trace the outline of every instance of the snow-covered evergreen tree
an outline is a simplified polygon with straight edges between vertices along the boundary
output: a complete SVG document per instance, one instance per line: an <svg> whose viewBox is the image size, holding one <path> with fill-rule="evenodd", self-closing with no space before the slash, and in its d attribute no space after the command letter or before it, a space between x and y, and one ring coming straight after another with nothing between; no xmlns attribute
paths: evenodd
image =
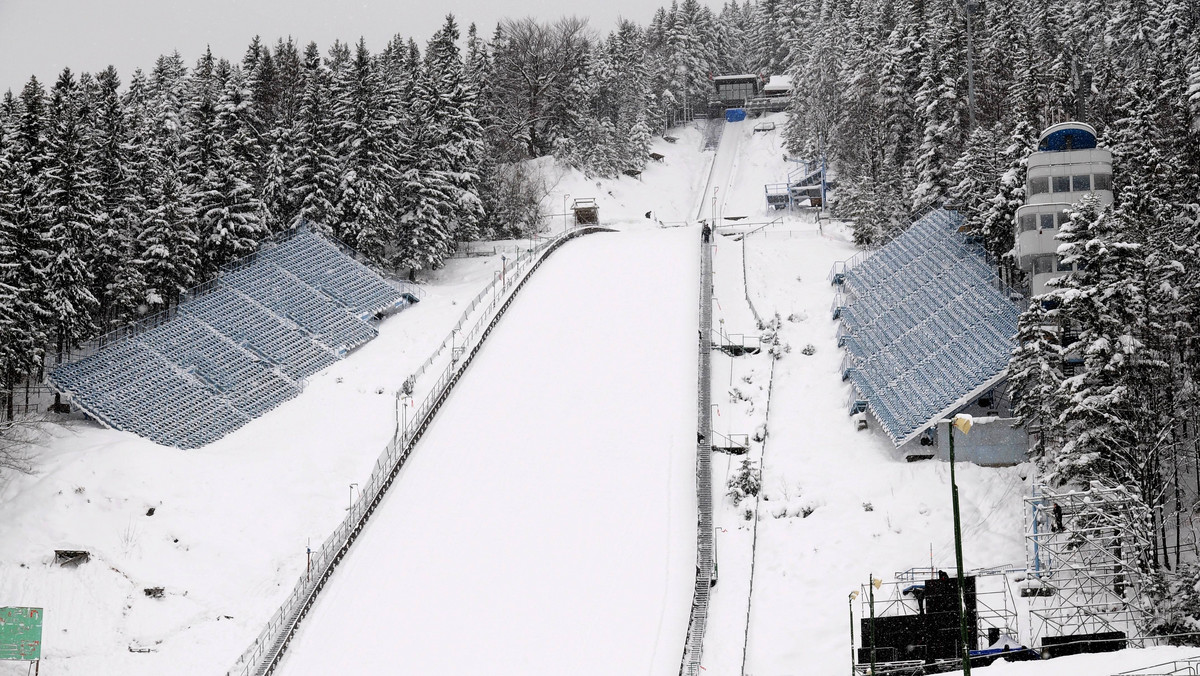
<svg viewBox="0 0 1200 676"><path fill-rule="evenodd" d="M225 82L216 102L210 166L198 185L195 207L200 230L203 272L206 277L214 273L221 265L254 252L259 240L268 233L263 217L263 206L254 185L256 160L260 155L252 121L250 93L240 71L233 69L224 76Z"/></svg>
<svg viewBox="0 0 1200 676"><path fill-rule="evenodd" d="M457 189L448 170L450 159L441 144L446 137L440 123L429 112L437 109L440 94L426 64L416 68L411 84L410 96L411 110L403 129L406 150L399 159L399 180L396 198L399 204L398 245L393 264L414 271L436 268L451 252L453 245Z"/></svg>
<svg viewBox="0 0 1200 676"><path fill-rule="evenodd" d="M417 151L434 154L451 186L452 203L445 208L448 227L452 240L469 240L478 237L483 208L480 198L480 162L485 151L482 128L477 115L477 95L472 79L467 76L457 45L460 36L455 18L449 14L441 30L434 35L426 49L424 75L431 89L413 102L413 112L420 118L424 119L434 133L430 141L431 145Z"/></svg>
<svg viewBox="0 0 1200 676"><path fill-rule="evenodd" d="M105 332L116 321L129 318L131 311L141 301L140 274L133 264L134 250L133 243L139 231L144 214L144 197L134 180L134 155L139 151L133 147L130 131L130 120L119 91L121 83L115 68L110 66L96 77L97 89L94 100L92 146L89 150L90 160L94 167L98 202L91 266L94 278L93 294L99 302L98 317L101 332ZM131 86L130 94L141 99L145 96L145 82L140 81Z"/></svg>
<svg viewBox="0 0 1200 676"><path fill-rule="evenodd" d="M306 47L301 81L303 88L291 137L294 142L287 179L287 195L296 206L298 217L331 230L336 212L335 202L338 192L338 165L333 149L335 132L330 100L331 90L328 74L315 42Z"/></svg>
<svg viewBox="0 0 1200 676"><path fill-rule="evenodd" d="M951 175L952 187L949 194L950 201L963 215L969 228L978 229L983 216L990 208L1002 168L994 130L980 126L971 132L963 152L954 165Z"/></svg>
<svg viewBox="0 0 1200 676"><path fill-rule="evenodd" d="M200 272L199 233L194 214L193 199L186 187L188 155L188 128L189 84L182 58L176 53L159 58L151 75L145 107L147 114L134 130L137 147L144 149L137 163L138 169L137 183L145 198L145 212L136 244L137 266L145 278L145 298L138 308L138 314L151 313L176 304L182 291L197 283Z"/></svg>
<svg viewBox="0 0 1200 676"><path fill-rule="evenodd" d="M1015 243L1015 217L1017 208L1025 201L1026 161L1036 141L1033 129L1018 120L999 156L1006 167L1000 175L998 188L978 218L976 231L982 239L986 251L999 263L1006 266L1011 265L1010 253Z"/></svg>
<svg viewBox="0 0 1200 676"><path fill-rule="evenodd" d="M962 128L958 103L962 98L959 91L959 79L965 71L958 56L958 45L953 33L945 23L927 25L928 46L922 68L922 78L916 96L919 123L923 126L923 136L916 156L915 167L917 184L911 197L914 209L938 200L944 200L951 188L951 173L954 161L961 147L959 137Z"/></svg>
<svg viewBox="0 0 1200 676"><path fill-rule="evenodd" d="M93 293L94 283L93 257L97 240L96 227L101 206L95 171L88 153L92 141L88 125L89 109L73 73L65 69L52 89L47 107L45 161L35 194L37 217L47 252L46 281L46 303L51 315L56 352L60 359L82 339L95 333L93 320L99 302Z"/></svg>
<svg viewBox="0 0 1200 676"><path fill-rule="evenodd" d="M10 420L13 414L13 390L23 376L34 371L41 365L45 340L43 324L45 313L38 296L43 276L33 265L39 262L38 256L28 248L38 243L28 227L18 228L20 193L24 186L24 173L29 166L22 156L29 148L19 143L17 127L35 122L26 118L24 106L8 91L0 103L0 388L6 393L5 414ZM30 99L33 92L40 94L40 86L27 87L23 98Z"/></svg>
<svg viewBox="0 0 1200 676"><path fill-rule="evenodd" d="M336 211L335 231L346 243L376 262L390 262L388 252L397 212L392 186L397 172L393 151L385 142L391 126L384 103L382 81L364 41L359 41L351 61L345 65L336 84L333 112L340 142L337 148L341 171L335 199Z"/></svg>
<svg viewBox="0 0 1200 676"><path fill-rule="evenodd" d="M1014 414L1030 432L1038 436L1037 453L1044 453L1047 442L1054 448L1061 441L1061 425L1059 414L1065 404L1062 391L1064 356L1061 337L1068 334L1068 325L1061 321L1058 307L1061 303L1058 291L1051 289L1047 294L1034 298L1020 317L1017 336L1018 345L1009 364L1009 388L1014 398Z"/></svg>

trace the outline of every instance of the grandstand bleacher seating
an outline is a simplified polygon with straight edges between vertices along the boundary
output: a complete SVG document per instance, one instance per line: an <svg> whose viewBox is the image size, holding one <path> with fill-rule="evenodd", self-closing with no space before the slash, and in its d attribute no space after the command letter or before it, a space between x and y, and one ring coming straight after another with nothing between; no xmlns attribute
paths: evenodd
<svg viewBox="0 0 1200 676"><path fill-rule="evenodd" d="M329 240L311 231L307 231L265 249L261 256L311 286L329 295L362 319L366 319L375 314L404 306L408 301L395 288L345 254Z"/></svg>
<svg viewBox="0 0 1200 676"><path fill-rule="evenodd" d="M173 316L109 344L87 358L57 367L50 375L50 382L93 418L111 428L132 432L162 444L187 449L209 444L300 393L302 381L378 335L370 320L414 302L413 290L395 288L324 237L303 226L277 240L264 243L259 254L227 266L208 290L182 303Z"/></svg>
<svg viewBox="0 0 1200 676"><path fill-rule="evenodd" d="M842 372L852 385L851 409L864 400L897 446L932 424L936 417L963 403L975 390L1003 376L1013 347L1021 307L1013 301L979 247L970 243L958 230L962 220L956 213L938 209L926 214L897 238L857 264L837 266L831 278L842 287L843 300L834 308L841 323L837 337L848 353Z"/></svg>

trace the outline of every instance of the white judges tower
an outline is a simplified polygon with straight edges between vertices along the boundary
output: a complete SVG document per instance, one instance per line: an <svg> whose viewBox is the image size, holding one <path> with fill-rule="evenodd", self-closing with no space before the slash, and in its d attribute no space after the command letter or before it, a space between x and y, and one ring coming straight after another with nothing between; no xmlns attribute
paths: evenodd
<svg viewBox="0 0 1200 676"><path fill-rule="evenodd" d="M1027 160L1026 204L1017 209L1016 220L1015 252L1018 266L1030 276L1030 295L1044 294L1048 280L1070 271L1069 266L1063 266L1056 252L1059 242L1055 238L1058 228L1068 220L1071 207L1087 194L1092 193L1099 197L1102 207L1112 204L1112 156L1109 150L1097 146L1095 130L1089 125L1078 122L1064 122L1049 127L1040 136L1037 150Z"/></svg>

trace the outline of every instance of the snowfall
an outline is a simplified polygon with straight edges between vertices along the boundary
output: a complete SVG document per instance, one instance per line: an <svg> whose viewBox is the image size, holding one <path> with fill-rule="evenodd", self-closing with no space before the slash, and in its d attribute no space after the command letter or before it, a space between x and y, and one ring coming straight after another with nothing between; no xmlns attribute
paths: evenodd
<svg viewBox="0 0 1200 676"><path fill-rule="evenodd" d="M954 568L948 465L937 461L908 463L874 424L860 432L847 414L827 274L832 264L856 254L845 225L808 211L766 212L762 185L782 181L790 168L782 146L783 116L727 124L718 150L704 151L700 128L679 127L652 149L665 157L635 178L596 181L545 158L534 163L547 181L547 239L568 227L562 208L574 198L596 198L606 231L574 239L548 256L493 331L302 624L279 666L281 674L678 674L687 629L696 557L696 352L701 218L723 223L714 237L714 329L736 342L778 341L778 360L768 353L732 358L712 353L712 420L717 439L752 437L746 457L713 454L718 581L712 593L703 653L704 673L753 675L844 674L851 668L850 613L862 614L848 596L868 581L913 568ZM317 548L342 520L397 427L434 384L436 367L417 379L413 397L399 396L400 386L450 335L474 299L514 253L537 242L521 240L474 245L490 255L457 258L424 279L423 301L382 322L379 337L309 380L302 394L212 445L191 452L166 447L71 416L52 419L30 443L33 473L0 475L0 605L45 608L41 673L71 676L226 674L306 571L306 548ZM959 465L966 568L1024 566L1022 500L1035 480L1033 467L987 468ZM1039 662L997 663L979 672L996 676L1107 675L1200 654L1200 648L1149 648ZM761 495L734 503L725 486L744 458L762 465ZM87 549L92 559L72 569L53 565L54 549ZM30 673L29 662L0 662L0 675ZM777 130L753 131L759 121L775 121Z"/></svg>

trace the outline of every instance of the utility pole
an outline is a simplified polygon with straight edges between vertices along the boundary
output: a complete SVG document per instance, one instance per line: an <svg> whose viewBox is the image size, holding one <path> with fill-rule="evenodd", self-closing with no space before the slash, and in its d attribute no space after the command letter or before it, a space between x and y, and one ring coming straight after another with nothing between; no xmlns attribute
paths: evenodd
<svg viewBox="0 0 1200 676"><path fill-rule="evenodd" d="M949 453L955 547L958 606L960 618L960 637L962 648L963 672L964 676L970 676L970 647L968 643L968 633L965 603L964 573L959 498L955 475L954 428L961 423L966 430L970 430L970 419L956 416L949 426Z"/></svg>
<svg viewBox="0 0 1200 676"><path fill-rule="evenodd" d="M870 672L872 676L876 675L876 654L877 650L876 635L876 628L874 600L874 591L876 587L876 580L872 574L869 579L868 590L871 621L871 636L870 659Z"/></svg>
<svg viewBox="0 0 1200 676"><path fill-rule="evenodd" d="M976 126L976 110L974 84L973 49L971 15L977 8L976 0L964 0L964 12L966 23L967 59L968 96L969 116L969 128L973 131Z"/></svg>
<svg viewBox="0 0 1200 676"><path fill-rule="evenodd" d="M855 661L854 646L854 626L853 603L859 593L856 589L849 594L850 637L851 674L851 676L857 676L854 668L856 660Z"/></svg>

